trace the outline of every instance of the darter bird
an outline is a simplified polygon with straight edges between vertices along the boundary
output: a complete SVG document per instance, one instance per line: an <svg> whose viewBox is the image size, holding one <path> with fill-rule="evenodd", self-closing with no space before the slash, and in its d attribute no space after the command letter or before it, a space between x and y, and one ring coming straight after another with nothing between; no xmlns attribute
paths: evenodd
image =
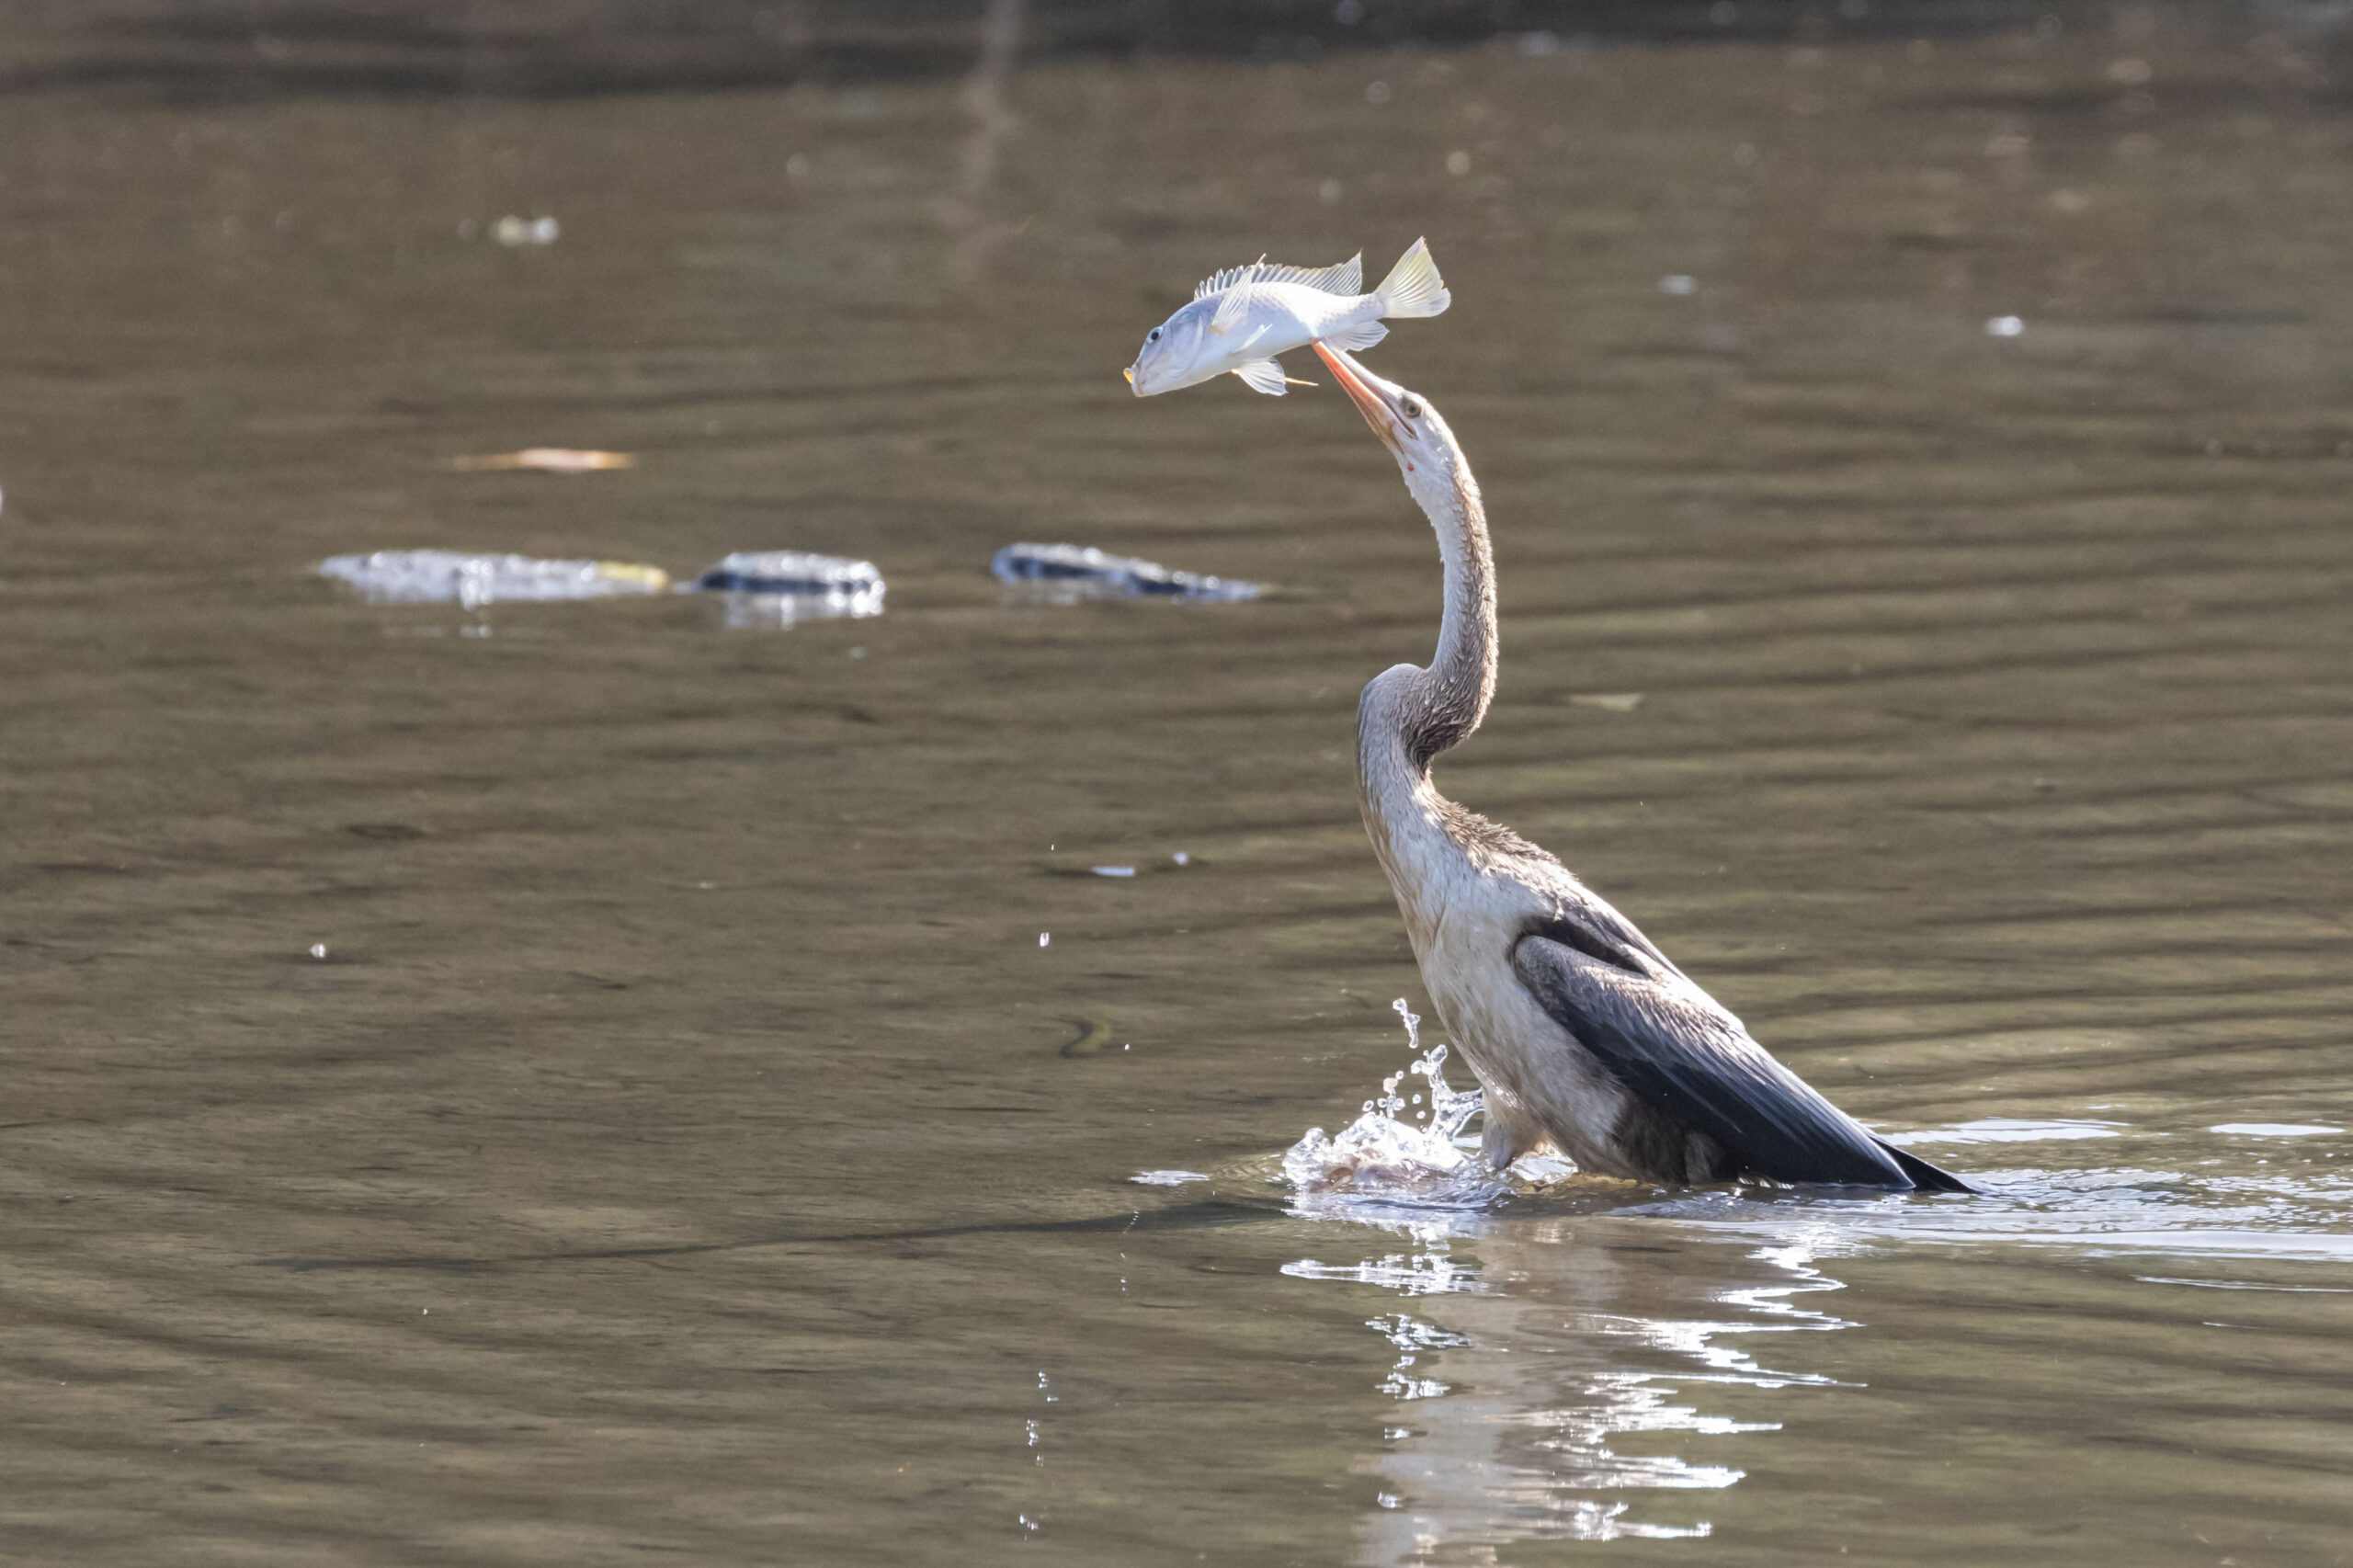
<svg viewBox="0 0 2353 1568"><path fill-rule="evenodd" d="M1497 1169L1545 1142L1586 1171L1672 1186L1742 1179L1965 1193L1966 1183L1876 1137L1768 1054L1734 1017L1678 969L1633 925L1545 851L1440 795L1430 778L1433 760L1476 732L1495 688L1497 623L1493 553L1480 494L1460 444L1430 404L1319 341L1316 351L1400 465L1406 487L1434 526L1443 563L1444 609L1436 654L1428 667L1396 665L1365 687L1358 707L1358 775L1362 819L1400 904L1428 995L1485 1092L1484 1156Z"/></svg>

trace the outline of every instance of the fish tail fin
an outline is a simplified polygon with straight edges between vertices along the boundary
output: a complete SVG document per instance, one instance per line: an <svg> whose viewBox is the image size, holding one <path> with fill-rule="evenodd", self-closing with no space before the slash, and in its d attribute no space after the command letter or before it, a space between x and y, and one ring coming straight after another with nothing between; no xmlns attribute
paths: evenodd
<svg viewBox="0 0 2353 1568"><path fill-rule="evenodd" d="M1417 238L1375 291L1382 316L1392 318L1430 317L1443 312L1450 303L1450 296L1429 253L1426 239Z"/></svg>

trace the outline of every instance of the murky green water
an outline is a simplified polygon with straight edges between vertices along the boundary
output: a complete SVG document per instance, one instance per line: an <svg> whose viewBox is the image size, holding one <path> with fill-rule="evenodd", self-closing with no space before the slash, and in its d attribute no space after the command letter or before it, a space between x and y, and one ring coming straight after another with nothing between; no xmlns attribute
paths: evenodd
<svg viewBox="0 0 2353 1568"><path fill-rule="evenodd" d="M2211 1129L2353 1126L2353 530L2351 119L2294 40L2256 47L2171 19L2154 35L1356 55L1306 64L1043 64L1015 79L1001 127L953 82L529 103L301 98L207 108L62 91L0 97L0 1555L28 1562L1881 1563L2316 1564L2353 1561L2353 1133ZM1115 372L1200 272L1251 256L1385 263L1427 232L1458 301L1370 357L1446 409L1486 484L1503 578L1503 697L1442 782L1564 856L1833 1098L1983 1184L1979 1199L1846 1201L1594 1187L1472 1212L1292 1206L1260 1174L1309 1125L1338 1126L1404 1057L1389 999L1421 994L1393 906L1356 823L1349 739L1357 687L1434 635L1436 555L1387 459L1328 388L1275 402L1222 384L1139 404ZM330 553L428 545L650 562L687 573L732 550L812 548L881 563L887 615L744 633L690 597L489 609L369 608L310 574ZM983 566L1000 544L1067 539L1279 586L1258 604L1045 606L1003 597ZM537 443L635 451L638 469L575 478L452 472L450 458ZM487 232L502 214L561 219L557 244L503 248Z"/></svg>

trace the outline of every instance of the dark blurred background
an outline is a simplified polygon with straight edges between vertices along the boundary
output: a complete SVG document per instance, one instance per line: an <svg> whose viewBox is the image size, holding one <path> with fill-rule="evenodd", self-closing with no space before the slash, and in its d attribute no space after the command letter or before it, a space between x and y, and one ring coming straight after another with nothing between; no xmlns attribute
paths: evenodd
<svg viewBox="0 0 2353 1568"><path fill-rule="evenodd" d="M180 97L236 97L291 93L552 96L918 75L964 69L990 31L1024 58L1191 54L1234 58L1313 60L1328 51L1503 40L1537 51L1593 41L1954 37L2027 26L2047 33L2140 25L2155 13L2240 40L2268 36L2298 55L2304 87L2336 94L2350 12L2329 0L2229 0L2131 6L2077 0L17 0L0 8L0 90L108 83Z"/></svg>

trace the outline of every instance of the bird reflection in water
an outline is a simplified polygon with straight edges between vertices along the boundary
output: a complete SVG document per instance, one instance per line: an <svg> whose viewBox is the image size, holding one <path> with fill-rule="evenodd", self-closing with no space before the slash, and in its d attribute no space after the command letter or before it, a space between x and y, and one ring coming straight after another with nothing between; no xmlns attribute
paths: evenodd
<svg viewBox="0 0 2353 1568"><path fill-rule="evenodd" d="M1695 1385L1737 1385L1777 1391L1838 1382L1821 1374L1762 1365L1744 1342L1755 1335L1840 1330L1850 1323L1805 1304L1807 1297L1844 1288L1817 1267L1817 1256L1835 1244L1830 1233L1786 1239L1745 1256L1747 1280L1720 1283L1692 1301L1692 1257L1681 1244L1610 1244L1610 1220L1514 1219L1468 1215L1374 1221L1407 1239L1411 1249L1347 1267L1305 1260L1285 1267L1289 1275L1385 1286L1415 1303L1369 1321L1398 1351L1381 1388L1401 1403L1384 1449L1357 1467L1380 1480L1379 1507L1362 1520L1357 1562L1375 1565L1487 1562L1483 1552L1513 1541L1706 1537L1712 1526L1696 1506L1647 1506L1637 1493L1722 1490L1744 1478L1711 1442L1696 1457L1657 1450L1656 1434L1688 1433L1711 1439L1779 1430L1781 1423L1710 1413L1687 1398ZM1685 1316L1677 1298L1702 1310Z"/></svg>

